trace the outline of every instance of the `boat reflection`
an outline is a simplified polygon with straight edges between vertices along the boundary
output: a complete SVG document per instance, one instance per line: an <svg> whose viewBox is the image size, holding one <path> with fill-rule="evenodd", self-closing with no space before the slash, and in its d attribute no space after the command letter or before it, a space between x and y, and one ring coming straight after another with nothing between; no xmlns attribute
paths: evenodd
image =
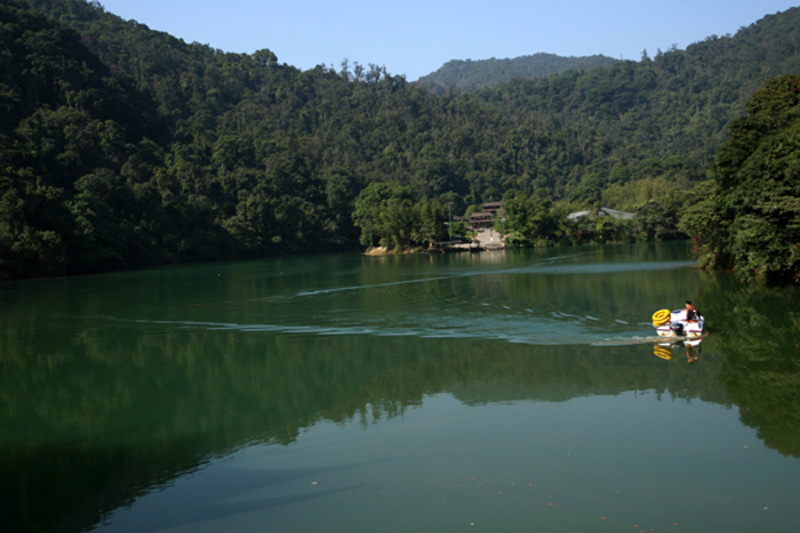
<svg viewBox="0 0 800 533"><path fill-rule="evenodd" d="M665 360L671 360L675 350L685 349L685 353L688 363L693 363L699 361L701 350L702 339L696 339L692 339L656 344L654 347L654 355Z"/></svg>

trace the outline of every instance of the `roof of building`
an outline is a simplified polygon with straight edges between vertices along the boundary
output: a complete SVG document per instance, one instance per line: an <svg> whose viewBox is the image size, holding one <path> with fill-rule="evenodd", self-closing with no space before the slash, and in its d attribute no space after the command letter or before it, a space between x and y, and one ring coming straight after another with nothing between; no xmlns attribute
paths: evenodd
<svg viewBox="0 0 800 533"><path fill-rule="evenodd" d="M635 218L635 213L613 209L605 207L601 207L595 212L591 210L586 210L570 213L567 217L568 220L576 221L582 218L587 217L593 218L596 217L609 216L617 219L628 220Z"/></svg>

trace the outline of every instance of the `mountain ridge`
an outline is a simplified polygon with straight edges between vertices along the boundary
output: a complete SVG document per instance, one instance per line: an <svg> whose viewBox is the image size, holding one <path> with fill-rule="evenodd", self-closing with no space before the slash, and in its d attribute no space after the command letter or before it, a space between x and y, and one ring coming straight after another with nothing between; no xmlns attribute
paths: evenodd
<svg viewBox="0 0 800 533"><path fill-rule="evenodd" d="M461 91L473 90L488 87L517 78L532 79L565 72L571 70L584 71L615 63L619 60L599 54L588 56L566 57L544 52L502 59L493 58L481 60L451 60L435 71L420 78L415 82L442 95L450 90Z"/></svg>

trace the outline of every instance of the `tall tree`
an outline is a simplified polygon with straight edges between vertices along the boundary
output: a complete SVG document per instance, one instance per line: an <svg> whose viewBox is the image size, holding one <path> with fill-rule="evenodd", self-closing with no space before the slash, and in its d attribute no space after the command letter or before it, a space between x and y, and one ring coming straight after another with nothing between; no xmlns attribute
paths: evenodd
<svg viewBox="0 0 800 533"><path fill-rule="evenodd" d="M788 75L770 81L754 94L747 106L748 114L731 123L729 141L721 148L714 167L714 182L708 194L693 207L682 221L682 226L691 234L706 265L713 267L734 267L742 279L781 282L787 281L800 282L800 76Z"/></svg>

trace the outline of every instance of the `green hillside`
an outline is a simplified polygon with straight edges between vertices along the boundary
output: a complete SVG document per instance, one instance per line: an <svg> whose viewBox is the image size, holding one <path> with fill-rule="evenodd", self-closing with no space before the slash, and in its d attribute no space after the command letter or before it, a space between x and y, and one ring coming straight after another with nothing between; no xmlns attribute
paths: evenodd
<svg viewBox="0 0 800 533"><path fill-rule="evenodd" d="M533 55L502 59L493 58L485 60L452 60L446 63L436 71L419 79L417 83L440 94L444 94L450 91L468 91L492 86L518 78L528 79L544 77L572 70L585 71L598 67L610 65L618 61L607 56L599 55L584 57L564 57L546 53L538 53Z"/></svg>
<svg viewBox="0 0 800 533"><path fill-rule="evenodd" d="M338 72L321 65L306 72L282 63L269 50L237 55L182 41L106 12L99 4L75 0L6 0L0 12L0 278L57 275L178 262L345 249L381 242L403 248L441 238L448 205L455 215L480 202L515 198L521 209L530 207L542 223L527 226L517 243L577 242L678 237L677 221L695 184L705 181L731 120L745 113L745 104L768 79L800 71L800 8L769 16L729 37L711 37L684 50L672 50L647 59L528 80L518 79L461 95L438 95L372 64ZM639 213L635 228L574 228L564 224L564 212L600 205Z"/></svg>

